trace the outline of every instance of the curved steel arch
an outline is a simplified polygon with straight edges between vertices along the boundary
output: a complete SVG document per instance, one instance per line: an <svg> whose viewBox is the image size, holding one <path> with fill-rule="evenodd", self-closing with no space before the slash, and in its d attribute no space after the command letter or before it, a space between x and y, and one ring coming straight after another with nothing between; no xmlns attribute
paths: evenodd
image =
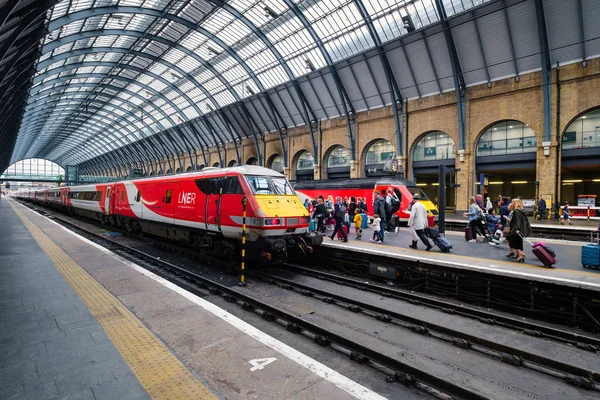
<svg viewBox="0 0 600 400"><path fill-rule="evenodd" d="M142 118L136 115L133 111L125 109L119 105L111 104L99 100L93 99L90 104L98 103L102 106L93 106L98 110L104 110L104 106L108 106L121 111L128 116L139 121L151 131L157 134L157 131L151 128L149 124L145 122ZM21 127L24 129L24 134L29 133L31 129L37 128L37 125L31 125L37 123L42 123L40 120L55 112L55 109L51 109L44 113L37 114L32 118L27 120L25 124ZM43 108L47 104L53 102L59 102L63 99L49 101L42 104L40 104L30 111L35 112L35 110ZM161 130L164 130L164 126L156 118L150 114L147 115L159 126ZM80 105L72 105L61 109L61 111L70 110L70 111L79 109ZM96 126L96 120L88 119L87 121ZM110 122L119 123L121 126L120 120L112 121ZM63 93L56 93L52 96L59 96ZM124 100L123 103L130 104L134 104ZM115 136L119 141L122 137ZM108 115L108 109L103 113ZM45 125L47 121L43 119L43 124ZM143 138L147 136L139 135ZM108 96L106 93L104 96Z"/></svg>
<svg viewBox="0 0 600 400"><path fill-rule="evenodd" d="M283 0L283 1L301 23L310 35L322 54L328 66L330 72L336 85L341 104L344 110L345 117L349 140L351 161L356 161L356 151L355 136L354 132L356 128L355 124L356 116L356 112L339 76L336 68L321 39L306 18L304 14L292 0ZM349 111L353 115L350 119Z"/></svg>
<svg viewBox="0 0 600 400"><path fill-rule="evenodd" d="M124 48L98 47L93 47L89 48L77 49L78 54L112 53L121 54L130 54L137 57L150 59L154 62L162 64L178 72L183 77L185 77L206 95L207 99L211 101L215 107L219 108L219 105L212 94L193 76L176 65L170 62L148 53ZM66 52L54 57L54 61L55 62L69 58L76 55L71 55L70 52ZM46 73L50 72L56 68L46 71ZM81 63L91 63L85 61ZM123 66L128 64L119 64ZM81 53L81 51L85 51L85 53ZM33 83L36 83L35 78ZM45 61L53 59L51 58Z"/></svg>
<svg viewBox="0 0 600 400"><path fill-rule="evenodd" d="M111 126L102 120L90 120L84 117L85 116L79 116L74 117L77 122L88 123L92 126L81 126L71 129L79 129L93 136L85 138L87 141L104 129ZM130 129L129 125L124 122L116 120L109 120L111 123L118 124L120 128L126 131L131 135L135 135L134 131ZM93 156L102 154L100 145L105 145L109 147L110 142L105 142L99 143L95 141L91 141L94 143L93 148L99 152ZM43 121L38 118L36 120L32 120L31 124L25 128L29 131L38 127L34 124L45 124L45 120ZM97 108L97 112L102 112L106 117L111 116L109 112L100 106L92 106L93 108ZM68 137L63 140L68 144L72 143L75 145L80 144L72 140L75 138ZM116 137L115 141L117 141L122 145L128 144L122 139L127 137L123 136L121 137ZM125 110L117 106L113 106L114 108L118 108ZM67 131L68 135L73 132ZM135 118L139 118L134 115L132 116ZM116 147L109 150L114 150ZM43 118L43 115L39 118Z"/></svg>
<svg viewBox="0 0 600 400"><path fill-rule="evenodd" d="M115 13L124 14L136 14L149 15L158 18L169 20L177 23L201 34L215 42L218 46L224 49L246 72L256 85L261 92L265 92L264 87L254 72L248 65L236 52L232 47L228 45L216 35L195 23L175 15L167 13L157 10L140 7L118 6L112 6L110 7L101 7L83 10L73 13L67 15L50 22L48 28L51 32L61 28L71 22L96 16ZM259 154L261 152L256 139L256 133L250 124L249 124L255 139L256 149ZM246 117L251 118L246 109ZM46 53L45 46L41 52ZM146 39L148 35L143 34Z"/></svg>
<svg viewBox="0 0 600 400"><path fill-rule="evenodd" d="M150 86L140 82L135 81L135 80L117 75L109 75L97 73L84 73L80 74L75 74L58 77L49 80L36 87L38 90L33 93L38 93L43 88L52 85L56 83L69 81L73 79L94 78L106 79L106 78L123 81L131 84L135 84L141 87L162 99L177 111L184 117L185 117L181 109L177 106L163 94Z"/></svg>
<svg viewBox="0 0 600 400"><path fill-rule="evenodd" d="M192 51L181 45L166 38L144 33L140 31L111 29L107 30L98 30L75 33L53 41L45 45L42 49L42 53L46 53L60 46L80 40L102 36L127 36L149 40L166 45L183 53L192 58L212 73L214 77L218 79L230 93L237 103L243 101L228 81L209 63ZM223 119L224 124L233 137L232 125L225 114L218 113L219 118ZM247 120L246 123L252 130L252 123L256 124L246 110L245 115ZM256 144L257 154L260 154L260 148ZM241 140L241 135L236 131L237 136ZM254 137L256 133L252 132Z"/></svg>
<svg viewBox="0 0 600 400"><path fill-rule="evenodd" d="M144 101L148 100L138 93L125 88L122 88L105 83L100 84L94 83L67 83L63 85L53 87L49 90L41 92L41 91L30 97L30 101L32 98L34 101L28 104L34 104L39 100L44 99L51 95L57 94L62 95L69 95L69 92L53 92L54 89L69 88L81 88L85 87L109 89L128 94L141 100ZM154 109L160 112L172 125L176 125L175 121L161 108L152 103L146 103ZM137 109L143 110L143 108L139 108L139 105L135 105L135 103L131 103ZM119 97L118 97L121 101L127 101ZM150 115L152 114L146 112L145 114Z"/></svg>
<svg viewBox="0 0 600 400"><path fill-rule="evenodd" d="M260 91L264 91L264 87L254 72L240 56L228 45L216 35L193 22L178 16L154 9L140 7L124 6L111 6L107 7L100 7L83 10L72 13L52 21L48 25L48 31L52 32L72 22L96 16L115 13L120 14L141 14L172 21L184 26L189 29L197 32L214 41L218 46L222 48L242 66L257 85Z"/></svg>

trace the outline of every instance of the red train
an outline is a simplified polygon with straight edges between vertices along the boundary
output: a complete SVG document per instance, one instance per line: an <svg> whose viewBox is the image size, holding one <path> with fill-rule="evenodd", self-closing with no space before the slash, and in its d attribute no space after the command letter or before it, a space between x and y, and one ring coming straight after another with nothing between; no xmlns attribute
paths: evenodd
<svg viewBox="0 0 600 400"><path fill-rule="evenodd" d="M200 250L232 259L240 253L242 229L243 198L247 198L247 241L246 258L264 262L284 262L289 256L298 255L303 256L310 252L312 247L323 242L320 236L309 233L309 214L285 177L272 170L256 166L240 166L226 169L207 168L202 171L182 174L100 184L59 187L27 192L20 192L17 196L80 216L97 220L108 226L120 227L132 232L141 232L194 245Z"/></svg>
<svg viewBox="0 0 600 400"><path fill-rule="evenodd" d="M405 179L393 177L384 177L382 178L366 178L335 180L328 180L297 182L293 187L303 202L306 197L312 200L319 196L323 196L327 200L328 196L332 196L334 200L338 196L349 199L353 196L359 199L364 199L369 208L369 212L372 216L373 210L373 203L375 199L374 191L393 190L400 201L400 209L396 214L402 222L407 222L410 215L407 211L410 203L414 194L421 195L421 203L425 206L428 211L429 217L429 225L433 226L435 220L437 220L438 210L436 206L429 200L422 190L411 181Z"/></svg>

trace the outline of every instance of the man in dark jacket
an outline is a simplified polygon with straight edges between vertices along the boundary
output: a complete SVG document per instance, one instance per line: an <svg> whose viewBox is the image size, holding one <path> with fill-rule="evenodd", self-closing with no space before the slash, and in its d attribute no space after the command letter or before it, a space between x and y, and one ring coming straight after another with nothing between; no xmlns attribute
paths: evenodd
<svg viewBox="0 0 600 400"><path fill-rule="evenodd" d="M386 208L386 203L385 199L377 189L375 192L376 198L374 202L374 208L373 213L379 215L381 220L380 225L380 231L379 233L381 242L385 241L384 240L384 235L385 227L387 219Z"/></svg>
<svg viewBox="0 0 600 400"><path fill-rule="evenodd" d="M545 200L543 197L543 195L540 195L538 203L538 212L541 220L547 219L547 205Z"/></svg>
<svg viewBox="0 0 600 400"><path fill-rule="evenodd" d="M507 219L510 213L509 209L508 208L510 202L508 198L504 197L502 200L502 204L500 208L500 222L503 230L507 225Z"/></svg>
<svg viewBox="0 0 600 400"><path fill-rule="evenodd" d="M335 228L333 233L330 238L332 241L335 237L338 231L342 231L343 242L348 242L347 234L343 227L344 220L346 212L346 207L342 200L343 199L339 196L336 197L336 202L334 206L334 210Z"/></svg>

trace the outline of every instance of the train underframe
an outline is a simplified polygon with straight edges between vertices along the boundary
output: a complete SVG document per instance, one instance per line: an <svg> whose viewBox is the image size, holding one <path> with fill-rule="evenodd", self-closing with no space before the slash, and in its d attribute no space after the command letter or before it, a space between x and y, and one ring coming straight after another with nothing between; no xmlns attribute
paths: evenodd
<svg viewBox="0 0 600 400"><path fill-rule="evenodd" d="M52 205L52 208L61 209L71 215L79 216L97 221L108 227L111 226L122 229L132 233L150 235L192 246L199 252L219 257L230 261L239 260L242 254L241 241L225 237L219 232L184 227L177 225L170 224L112 215L108 216L99 212ZM285 262L289 259L309 257L312 253L313 247L322 243L322 236L312 233L305 234L290 234L283 236L271 237L261 236L255 241L247 241L245 251L246 260L256 262L260 264L280 264Z"/></svg>

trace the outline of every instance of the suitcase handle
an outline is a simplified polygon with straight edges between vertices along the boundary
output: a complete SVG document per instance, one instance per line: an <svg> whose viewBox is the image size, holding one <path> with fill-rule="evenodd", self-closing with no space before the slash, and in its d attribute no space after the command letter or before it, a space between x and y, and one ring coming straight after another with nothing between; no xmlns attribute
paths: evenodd
<svg viewBox="0 0 600 400"><path fill-rule="evenodd" d="M593 238L594 232L595 231L590 232L590 243L595 244L599 244L600 246L600 230L598 231L596 231L596 241L594 241L594 236Z"/></svg>

